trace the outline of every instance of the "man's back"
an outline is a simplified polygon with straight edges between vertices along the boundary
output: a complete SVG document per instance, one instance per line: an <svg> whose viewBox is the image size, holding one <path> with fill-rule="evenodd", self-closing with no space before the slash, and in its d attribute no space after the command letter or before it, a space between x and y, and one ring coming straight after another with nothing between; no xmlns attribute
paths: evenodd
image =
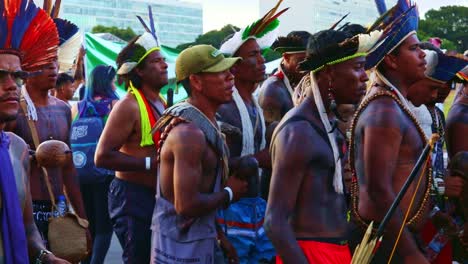
<svg viewBox="0 0 468 264"><path fill-rule="evenodd" d="M262 108L264 113L265 119L267 124L271 123L275 121L280 121L283 116L293 107L292 95L288 93L288 89L285 84L283 80L278 77L274 75L268 78L262 85L259 97L259 104Z"/></svg>
<svg viewBox="0 0 468 264"><path fill-rule="evenodd" d="M298 239L317 238L344 238L346 231L346 203L343 195L336 192L333 187L334 162L333 153L325 131L316 111L312 112L310 108L315 108L312 101L308 100L289 112L280 123L274 133L271 150L273 166L272 184L270 188L269 205L278 202L290 204L290 223Z"/></svg>

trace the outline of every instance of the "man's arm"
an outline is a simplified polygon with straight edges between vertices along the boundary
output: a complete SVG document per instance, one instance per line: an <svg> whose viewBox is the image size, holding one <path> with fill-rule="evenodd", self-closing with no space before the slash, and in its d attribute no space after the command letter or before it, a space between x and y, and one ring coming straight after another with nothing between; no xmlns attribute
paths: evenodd
<svg viewBox="0 0 468 264"><path fill-rule="evenodd" d="M294 212L298 195L304 175L307 169L313 146L310 143L310 138L307 137L307 131L311 128L304 122L297 122L283 129L276 139L272 155L273 159L272 175L264 226L266 232L276 249L277 253L285 263L290 263L299 264L308 262L298 244L293 230L288 221Z"/></svg>
<svg viewBox="0 0 468 264"><path fill-rule="evenodd" d="M145 162L145 158L137 158L123 153L118 150L125 144L128 139L132 134L136 123L136 119L139 112L138 106L135 101L133 101L128 98L125 98L118 102L111 112L97 146L95 157L95 162L96 166L116 171L143 171L146 169Z"/></svg>
<svg viewBox="0 0 468 264"><path fill-rule="evenodd" d="M383 218L385 214L395 199L397 194L393 190L394 173L398 162L400 146L402 143L404 124L401 120L404 115L394 101L388 98L383 98L375 100L375 104L369 106L361 118L364 125L363 155L364 173L369 197L380 218ZM414 255L421 254L415 242L407 228L405 227L398 245L398 250L402 257L410 257ZM397 209L388 224L386 232L386 240L395 241L400 228L403 223L403 214L401 210Z"/></svg>
<svg viewBox="0 0 468 264"><path fill-rule="evenodd" d="M194 124L180 124L171 131L165 143L172 153L174 160L173 180L174 184L174 205L177 213L184 216L191 217L199 217L214 211L224 205L229 198L225 191L207 194L200 193L200 187L203 179L202 174L203 173L202 162L208 149L208 146L203 133ZM245 192L247 188L246 182L230 176L227 186L231 187L234 194L234 199L238 199L240 193Z"/></svg>
<svg viewBox="0 0 468 264"><path fill-rule="evenodd" d="M466 136L468 131L468 112L464 115L458 115L454 118L454 122L450 122L450 124L447 124L448 135L451 135L447 139L447 148L449 153L449 158L453 157L455 154L461 151L468 151L468 140Z"/></svg>

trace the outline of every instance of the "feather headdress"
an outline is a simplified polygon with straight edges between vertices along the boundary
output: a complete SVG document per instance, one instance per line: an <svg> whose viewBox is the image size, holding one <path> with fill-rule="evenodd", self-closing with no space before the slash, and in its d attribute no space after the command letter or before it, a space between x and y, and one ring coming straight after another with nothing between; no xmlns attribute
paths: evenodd
<svg viewBox="0 0 468 264"><path fill-rule="evenodd" d="M348 32L329 29L330 30L324 30L312 35L308 43L307 54L306 58L299 66L301 70L308 71L317 72L327 65L332 65L343 62L358 57L366 56L370 52L377 48L380 44L381 31L374 31L353 36Z"/></svg>
<svg viewBox="0 0 468 264"><path fill-rule="evenodd" d="M232 37L222 44L220 48L221 52L228 55L234 55L243 43L250 39L256 39L259 46L262 49L270 47L276 39L278 34L277 29L279 25L278 17L290 8L286 8L276 13L279 7L283 0L279 0L275 6L260 19L256 21L252 24L239 31L235 32Z"/></svg>
<svg viewBox="0 0 468 264"><path fill-rule="evenodd" d="M441 52L437 52L432 50L423 50L426 54L425 58L427 63L425 73L428 78L437 82L441 83L445 83L451 81L458 76L455 75L463 69L468 66L468 60L461 56L460 57L447 55Z"/></svg>
<svg viewBox="0 0 468 264"><path fill-rule="evenodd" d="M55 23L58 31L60 43L59 44L58 52L59 72L67 72L71 71L78 55L82 44L82 35L78 27L73 23L67 20L59 18L54 18Z"/></svg>
<svg viewBox="0 0 468 264"><path fill-rule="evenodd" d="M57 50L59 41L58 34L55 24L50 16L43 10L37 7L32 0L1 0L0 11L0 53L16 53L22 55L22 68L26 71L34 71L39 69L45 65L57 59Z"/></svg>
<svg viewBox="0 0 468 264"><path fill-rule="evenodd" d="M284 37L278 37L271 47L273 49L278 52L283 53L305 52L307 47L308 38L312 35L308 32L304 31L293 31L289 33L288 34L288 35Z"/></svg>
<svg viewBox="0 0 468 264"><path fill-rule="evenodd" d="M383 31L382 40L382 44L375 50L366 57L366 68L369 69L374 67L380 63L386 55L390 53L402 43L406 39L417 32L419 20L418 11L416 5L412 4L410 0L398 0L396 5L381 15L368 30L370 31L378 29ZM386 5L378 5L379 9L379 12L384 12L383 8Z"/></svg>
<svg viewBox="0 0 468 264"><path fill-rule="evenodd" d="M148 13L150 25L149 28L141 17L137 16L143 27L145 28L146 32L139 36L135 42L129 44L126 48L130 45L134 45L134 51L129 53L130 56L127 58L118 58L118 59L126 61L118 66L119 68L117 72L118 75L124 75L129 73L151 53L154 51L160 50L159 38L158 38L155 25L151 6L148 6Z"/></svg>

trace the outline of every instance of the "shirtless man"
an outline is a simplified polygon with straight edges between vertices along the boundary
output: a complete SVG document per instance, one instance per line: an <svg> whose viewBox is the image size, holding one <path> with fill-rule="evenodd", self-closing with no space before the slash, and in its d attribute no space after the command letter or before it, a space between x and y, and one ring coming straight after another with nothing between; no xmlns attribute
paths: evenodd
<svg viewBox="0 0 468 264"><path fill-rule="evenodd" d="M216 111L219 106L232 100L234 78L229 69L241 58L226 58L211 45L196 45L185 50L177 57L176 70L177 81L181 82L189 93L189 98L186 102L170 108L158 122L157 127L163 134L160 146L160 172L153 221L152 255L150 263L184 263L189 260L198 259L200 263L219 263L215 258L216 229L215 224L216 210L227 206L232 202L237 201L247 190L247 181L230 176L223 191L222 178L227 177L225 167L228 156L227 149L215 118ZM187 236L191 239L181 243ZM230 256L231 260L236 260L235 256ZM181 123L179 118L186 120ZM179 259L174 262L173 257Z"/></svg>
<svg viewBox="0 0 468 264"><path fill-rule="evenodd" d="M450 158L460 151L468 151L468 140L466 136L468 132L468 67L466 67L458 74L459 80L462 84L460 92L458 97L452 106L448 114L447 119L447 129L446 133L447 141L447 147L448 153Z"/></svg>
<svg viewBox="0 0 468 264"><path fill-rule="evenodd" d="M14 260L14 263L27 263L28 254L30 260L42 263L69 263L55 257L45 246L34 222L32 207L30 187L30 164L29 149L26 143L19 137L12 133L3 131L6 123L10 121L15 120L19 109L19 88L27 74L21 70L19 52L0 50L0 152L6 150L6 156L2 156L0 163L2 170L1 174L2 184L2 201L0 205L0 210L9 210L8 214L2 213L4 218L8 218L16 213L16 220L22 220L22 224L14 223L8 227L9 230L0 230L0 263L7 263L5 259ZM15 204L17 208L8 207L7 202L9 205L8 193L17 195L17 197L9 197L17 200ZM11 255L11 252L6 252L5 245L7 245L14 250L15 257ZM14 239L13 241L5 241L8 231ZM5 192L3 188L7 188L14 191ZM2 162L9 162L3 158L9 157L10 164ZM7 180L8 176L12 177L10 182ZM14 175L8 175L9 170ZM27 245L21 243L27 241ZM17 184L12 187L10 184ZM21 258L25 262L20 262Z"/></svg>
<svg viewBox="0 0 468 264"><path fill-rule="evenodd" d="M429 43L421 43L420 47L424 49L426 63L426 78L416 82L408 89L407 98L417 107L423 103L426 107L431 119L432 126L430 132L439 134L441 137L435 144L432 154L432 182L434 183L432 187L430 208L433 208L430 213L431 221L426 221L426 223L421 231L421 239L428 245L441 228L444 228L445 233L448 235L454 234L456 230L452 216L454 213L454 205L451 201L444 199L444 196L459 198L451 191L457 189L461 191L463 188L464 179L460 177L446 176L443 146L445 142L444 136L445 132L445 118L443 112L436 105L436 103L443 103L450 92L450 88L456 73L468 64L468 61L455 57L446 55L439 49ZM449 240L433 259L431 263L452 263L452 244Z"/></svg>
<svg viewBox="0 0 468 264"><path fill-rule="evenodd" d="M145 33L133 40L121 51L117 58L118 72L119 77L125 80L129 93L116 104L110 114L98 144L95 157L96 166L116 171L116 177L111 183L109 189L109 212L114 229L123 248L123 263L148 263L150 259L151 232L150 228L155 199L156 173L156 149L155 145L159 140L157 136L151 137L151 128L164 110L165 106L159 94L161 88L167 84L167 64L151 34Z"/></svg>
<svg viewBox="0 0 468 264"><path fill-rule="evenodd" d="M346 216L346 203L344 195L341 161L342 154L337 144L337 130L330 124L332 120L336 125L336 104L356 104L365 93L367 75L364 68L365 62L365 54L354 54L358 47L349 49L339 48L351 42L352 35L342 31L325 30L312 35L309 41L306 60L300 63L301 69L310 73L302 79L302 90L308 93L302 103L287 113L274 132L271 149L273 171L265 223L265 230L272 241L278 254L276 263L350 263L351 256L346 240L347 225ZM352 45L360 45L358 40Z"/></svg>
<svg viewBox="0 0 468 264"><path fill-rule="evenodd" d="M350 166L357 179L353 179L358 186L358 191L353 193L351 209L354 222L358 225L352 243L360 243L367 224L371 221L377 222L381 221L412 170L426 143L426 136L410 111L406 96L411 85L425 77L425 53L419 48L419 41L416 35L418 16L416 8L407 6L407 1L399 1L397 10L405 10L403 16L390 17L387 21L394 22L384 27L387 37L378 48L367 56L366 67L370 68L377 65L374 73L376 77L370 94L366 97L353 121ZM429 175L427 170L417 172L423 177L420 187L416 190L417 181L411 185L388 224L382 244L373 260L373 263L383 263L388 261L398 233L401 226L406 224L391 263L428 263L418 246L414 234L418 232L428 215ZM416 196L413 206L409 208L410 199L416 191ZM409 219L403 224L403 218L408 209L410 210Z"/></svg>
<svg viewBox="0 0 468 264"><path fill-rule="evenodd" d="M242 169L239 163L241 157L251 156L256 160L251 175L246 175L249 183L249 190L246 197L235 203L225 210L219 210L217 222L226 233L228 238L236 249L241 263L256 263L263 259L271 259L274 255L273 247L263 231L262 222L267 202L260 197L260 183L257 167L266 168L271 167L265 138L266 128L261 109L252 95L259 83L265 79L265 60L261 53L261 49L256 39L251 38L240 44L236 50L225 50L227 41L219 49L226 54L241 57L242 61L232 67L235 85L233 96L233 100L220 106L217 115L217 120L221 123L221 127L231 127L237 133L225 132L230 154L230 165L233 170Z"/></svg>
<svg viewBox="0 0 468 264"><path fill-rule="evenodd" d="M310 33L303 31L292 31L285 37L279 37L272 47L276 51L282 53L282 59L277 72L266 80L265 81L260 88L259 105L262 107L267 125L275 121L280 121L283 116L294 106L293 97L294 89L304 75L306 73L298 71L298 63L304 60L306 53L306 46Z"/></svg>

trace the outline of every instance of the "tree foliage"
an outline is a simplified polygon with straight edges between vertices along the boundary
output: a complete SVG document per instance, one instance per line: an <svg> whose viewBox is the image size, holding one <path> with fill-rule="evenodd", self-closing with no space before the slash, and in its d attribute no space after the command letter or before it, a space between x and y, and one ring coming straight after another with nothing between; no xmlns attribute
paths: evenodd
<svg viewBox="0 0 468 264"><path fill-rule="evenodd" d="M438 37L443 39L442 48L453 50L457 50L459 52L463 52L468 49L468 7L462 6L446 6L441 8L438 10L429 10L425 15L424 19L420 21L419 26L418 35L420 35L423 40L430 37Z"/></svg>
<svg viewBox="0 0 468 264"><path fill-rule="evenodd" d="M101 25L96 25L96 26L92 28L92 33L108 33L112 34L121 39L128 42L136 36L136 34L129 26L125 29L114 27L116 26L109 27Z"/></svg>

